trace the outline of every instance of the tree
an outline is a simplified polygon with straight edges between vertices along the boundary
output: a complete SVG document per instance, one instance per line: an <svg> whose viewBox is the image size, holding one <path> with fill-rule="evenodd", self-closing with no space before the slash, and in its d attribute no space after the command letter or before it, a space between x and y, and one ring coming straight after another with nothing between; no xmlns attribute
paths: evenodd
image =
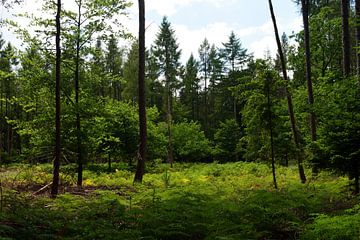
<svg viewBox="0 0 360 240"><path fill-rule="evenodd" d="M56 46L56 67L55 71L56 77L56 88L55 92L56 96L56 115L55 119L56 131L55 156L53 164L53 179L52 183L51 192L52 197L56 197L58 193L59 179L59 171L61 156L61 125L60 120L61 108L60 110L61 102L60 96L61 76L61 47L60 43L61 25L60 21L61 13L61 0L57 0L56 28L56 40L55 38Z"/></svg>
<svg viewBox="0 0 360 240"><path fill-rule="evenodd" d="M210 64L210 60L209 56L210 52L210 45L207 39L205 38L201 44L199 50L198 49L200 59L199 63L200 67L200 72L202 72L202 76L204 83L204 127L205 135L207 135L208 131L208 79Z"/></svg>
<svg viewBox="0 0 360 240"><path fill-rule="evenodd" d="M223 43L223 47L221 50L221 55L224 60L226 69L228 70L228 77L230 81L230 87L236 86L236 80L235 73L243 68L249 60L250 58L249 54L247 53L247 49L243 48L240 39L238 39L234 32L231 32L227 42ZM233 98L233 110L234 118L238 123L238 113L236 95Z"/></svg>
<svg viewBox="0 0 360 240"><path fill-rule="evenodd" d="M280 58L282 68L283 78L286 82L288 82L288 78L286 64L282 48L278 30L274 11L273 7L272 2L271 0L268 1L269 5L269 8L274 28L274 32L277 44L278 49L278 53ZM294 112L293 108L292 97L288 87L286 87L286 93L288 105L288 109L291 125L293 135L293 139L297 148L299 149L300 147L300 135L297 126ZM306 182L306 178L301 157L299 153L298 154L297 159L300 178L301 182L304 183Z"/></svg>
<svg viewBox="0 0 360 240"><path fill-rule="evenodd" d="M139 0L139 68L138 72L139 90L139 118L140 138L140 142L138 158L137 168L134 181L141 182L143 177L146 159L146 155L147 145L146 146L147 138L146 111L146 107L145 84L145 5L144 0Z"/></svg>
<svg viewBox="0 0 360 240"><path fill-rule="evenodd" d="M170 23L166 17L164 17L160 27L160 29L156 37L155 44L153 47L153 52L156 58L156 61L159 68L159 73L164 75L165 81L165 99L167 120L168 132L168 161L172 166L173 160L173 154L172 131L171 127L172 123L173 99L173 95L178 85L178 80L177 78L180 66L179 57L180 59L181 52L178 48L178 44L177 44L174 31L171 27Z"/></svg>
<svg viewBox="0 0 360 240"><path fill-rule="evenodd" d="M304 27L304 40L305 44L306 72L307 85L308 93L308 102L310 106L311 111L310 114L310 124L312 142L317 140L316 131L316 125L315 114L313 110L314 100L313 93L311 67L311 57L310 44L309 23L308 17L309 15L309 0L301 0L302 7L302 11Z"/></svg>
<svg viewBox="0 0 360 240"><path fill-rule="evenodd" d="M117 100L121 100L122 96L121 95L123 88L122 90L121 82L123 74L123 58L122 60L123 54L123 50L119 49L118 44L118 42L114 34L111 34L109 41L108 41L106 57L106 69L110 79L109 86L109 96L112 97Z"/></svg>
<svg viewBox="0 0 360 240"><path fill-rule="evenodd" d="M351 68L351 59L350 40L349 19L349 0L341 0L341 5L342 25L342 39L343 59L343 75L344 77L348 77L350 76Z"/></svg>
<svg viewBox="0 0 360 240"><path fill-rule="evenodd" d="M182 84L183 86L180 93L180 99L181 103L185 105L190 112L188 116L188 118L196 122L199 118L199 89L200 89L199 85L200 79L198 78L198 74L199 64L196 60L192 53L186 63L184 75L182 80Z"/></svg>
<svg viewBox="0 0 360 240"><path fill-rule="evenodd" d="M82 140L83 136L81 125L81 120L79 99L80 91L80 64L82 60L83 51L91 41L94 34L99 32L110 31L108 24L103 20L112 20L115 25L116 21L112 19L115 15L121 13L129 5L125 0L114 2L110 0L103 1L87 0L79 0L75 2L77 6L77 11L76 13L69 11L65 12L69 22L74 24L69 28L74 32L75 40L68 36L67 41L75 42L75 47L74 62L75 66L74 73L75 97L76 119L76 131L77 151L78 173L77 186L82 187L82 176L84 159L83 158L84 153ZM116 41L113 34L111 36L109 45L112 49L116 48ZM112 66L118 62L108 57L108 65ZM109 56L116 56L118 52L109 52ZM110 67L111 74L113 72L115 67ZM119 98L116 92L116 86L114 96Z"/></svg>
<svg viewBox="0 0 360 240"><path fill-rule="evenodd" d="M138 98L138 75L139 53L139 46L137 42L134 42L131 47L124 65L123 71L125 84L122 94L124 100L130 101L134 103L137 102Z"/></svg>
<svg viewBox="0 0 360 240"><path fill-rule="evenodd" d="M356 45L359 49L360 45L360 0L355 0L355 6L356 24ZM360 53L357 48L356 60L356 64L357 74L360 78Z"/></svg>

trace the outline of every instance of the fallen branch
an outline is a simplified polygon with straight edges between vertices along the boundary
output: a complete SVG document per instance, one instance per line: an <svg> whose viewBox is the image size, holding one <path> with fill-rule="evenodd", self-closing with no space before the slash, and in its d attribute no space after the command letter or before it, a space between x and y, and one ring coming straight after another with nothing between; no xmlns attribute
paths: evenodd
<svg viewBox="0 0 360 240"><path fill-rule="evenodd" d="M40 189L33 193L33 195L38 195L42 193L43 192L52 185L52 182L50 182L50 183L46 185Z"/></svg>

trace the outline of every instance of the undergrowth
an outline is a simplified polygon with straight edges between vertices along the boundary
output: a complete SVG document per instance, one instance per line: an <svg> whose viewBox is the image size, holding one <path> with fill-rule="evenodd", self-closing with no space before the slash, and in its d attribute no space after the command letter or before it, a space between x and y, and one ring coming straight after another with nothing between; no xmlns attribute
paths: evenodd
<svg viewBox="0 0 360 240"><path fill-rule="evenodd" d="M226 164L175 164L174 169L164 164L149 169L142 184L133 185L133 171L123 164L115 165L110 173L104 165L89 166L84 172L84 187L82 191L74 189L75 177L72 165L67 167L61 177L63 194L53 201L46 195L34 196L32 192L51 181L51 165L26 166L20 165L2 168L0 178L3 188L0 217L0 239L172 239L345 239L359 239L360 205L353 206L358 202L356 198L348 194L348 179L324 172L310 179L307 184L300 184L296 168L279 167L277 171L279 190L274 190L272 184L271 169L264 164L238 162Z"/></svg>

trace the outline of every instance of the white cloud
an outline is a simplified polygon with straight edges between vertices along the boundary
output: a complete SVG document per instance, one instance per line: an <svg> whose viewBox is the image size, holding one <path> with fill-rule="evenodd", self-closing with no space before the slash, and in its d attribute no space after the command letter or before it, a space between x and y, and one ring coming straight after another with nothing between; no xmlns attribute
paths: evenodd
<svg viewBox="0 0 360 240"><path fill-rule="evenodd" d="M235 0L151 0L147 2L147 6L146 7L148 11L154 11L158 13L158 14L162 16L164 15L171 16L177 13L180 8L191 5L195 3L205 3L210 4L216 7L221 7L224 3L235 2Z"/></svg>

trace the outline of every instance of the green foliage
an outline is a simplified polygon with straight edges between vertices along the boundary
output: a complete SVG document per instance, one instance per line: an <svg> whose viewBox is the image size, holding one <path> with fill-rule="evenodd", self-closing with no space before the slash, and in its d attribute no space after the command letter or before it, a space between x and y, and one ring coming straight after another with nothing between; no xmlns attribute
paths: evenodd
<svg viewBox="0 0 360 240"><path fill-rule="evenodd" d="M360 217L359 204L353 208L346 211L345 214L338 216L331 216L325 214L321 214L316 216L313 223L308 225L300 239L320 239L341 240L345 239L349 240L353 239L354 240L359 238L360 234L359 223L360 225Z"/></svg>
<svg viewBox="0 0 360 240"><path fill-rule="evenodd" d="M210 160L213 153L213 150L210 141L205 137L204 132L200 130L200 125L194 122L181 122L183 123L173 124L172 127L173 131L173 135L174 157L175 161L186 162L206 161ZM165 123L159 125L165 136L167 129Z"/></svg>
<svg viewBox="0 0 360 240"><path fill-rule="evenodd" d="M352 203L343 192L346 185L346 178L337 177L325 172L321 174L306 185L298 183L297 169L278 167L280 191L273 191L272 186L271 170L267 165L240 162L228 164L174 164L174 168L170 169L167 164L160 164L145 175L143 185L132 185L132 172L128 171L124 165L115 165L116 170L112 173L106 173L94 168L84 171L84 192L68 189L71 193L60 195L55 201L42 196L34 198L14 191L4 190L5 207L0 215L0 228L1 236L17 239L31 238L42 239L56 238L69 239L220 239L298 239L301 233L311 239L316 228L318 220L311 224L311 219L318 214L334 213L344 218L358 216L359 206L343 214L342 209L350 207ZM51 170L51 165L30 167L38 172ZM22 166L15 166L1 170L9 174L15 168L22 172ZM342 225L344 229L352 223L350 218ZM360 236L355 230L352 236ZM328 229L337 225L332 224Z"/></svg>
<svg viewBox="0 0 360 240"><path fill-rule="evenodd" d="M236 155L240 153L237 147L240 139L241 137L241 130L239 126L236 122L235 120L231 119L221 123L214 136L214 141L216 145L216 158L217 160L226 162L228 161L232 161L236 160Z"/></svg>

